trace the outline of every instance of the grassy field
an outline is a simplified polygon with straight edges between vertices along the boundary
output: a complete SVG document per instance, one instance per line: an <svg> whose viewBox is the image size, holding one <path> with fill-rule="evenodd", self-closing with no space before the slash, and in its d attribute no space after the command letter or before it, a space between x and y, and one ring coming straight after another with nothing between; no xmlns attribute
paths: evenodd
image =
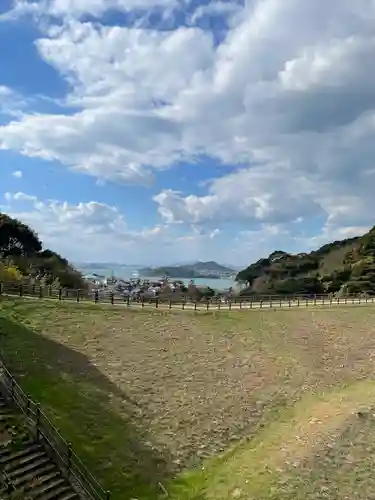
<svg viewBox="0 0 375 500"><path fill-rule="evenodd" d="M74 443L76 451L116 499L150 500L164 497L162 484L172 500L279 499L375 499L375 476L372 471L375 460L375 307L358 308L246 311L206 313L107 309L97 306L4 299L0 303L1 344L6 360L24 388L38 400L66 438Z"/></svg>

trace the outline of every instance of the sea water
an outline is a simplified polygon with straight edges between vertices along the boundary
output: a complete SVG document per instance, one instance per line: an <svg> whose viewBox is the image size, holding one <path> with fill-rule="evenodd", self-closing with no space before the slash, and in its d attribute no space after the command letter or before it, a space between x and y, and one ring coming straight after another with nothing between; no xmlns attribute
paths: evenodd
<svg viewBox="0 0 375 500"><path fill-rule="evenodd" d="M99 268L100 267L91 268L84 266L76 265L76 268L84 275L89 275L94 274L107 277L114 275L113 276L127 280L138 278L132 274L138 273L138 268L131 266L116 266L112 268L105 268L107 267ZM217 279L195 278L192 280L196 286L206 286L216 290L225 290L236 285L233 279ZM187 286L191 280L186 278L171 278L171 282L177 280L181 281ZM158 279L157 277L138 276L142 280L147 280L154 281ZM161 280L162 276L159 277Z"/></svg>

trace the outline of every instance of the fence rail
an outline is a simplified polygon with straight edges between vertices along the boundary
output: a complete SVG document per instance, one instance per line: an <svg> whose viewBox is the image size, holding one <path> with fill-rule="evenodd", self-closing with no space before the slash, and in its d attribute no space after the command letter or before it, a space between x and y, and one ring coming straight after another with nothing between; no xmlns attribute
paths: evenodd
<svg viewBox="0 0 375 500"><path fill-rule="evenodd" d="M203 299L195 301L181 295L172 293L169 297L162 296L151 298L143 297L137 300L133 299L129 296L125 297L119 292L106 291L94 291L46 287L35 285L0 282L0 294L22 297L47 298L63 301L87 302L117 305L122 305L127 307L176 309L197 310L217 310L273 308L284 308L318 306L375 304L375 296L354 294L342 296L324 295L294 295L287 296L265 295L232 297L225 301L221 299Z"/></svg>
<svg viewBox="0 0 375 500"><path fill-rule="evenodd" d="M34 435L35 438L45 443L47 451L60 467L61 471L70 481L72 485L88 499L93 500L110 500L110 492L104 490L98 481L88 470L72 449L72 445L64 439L56 428L40 408L39 404L34 402L22 389L6 367L0 356L0 385L5 397L25 415ZM2 474L0 481L10 491L12 487L10 480L6 475Z"/></svg>

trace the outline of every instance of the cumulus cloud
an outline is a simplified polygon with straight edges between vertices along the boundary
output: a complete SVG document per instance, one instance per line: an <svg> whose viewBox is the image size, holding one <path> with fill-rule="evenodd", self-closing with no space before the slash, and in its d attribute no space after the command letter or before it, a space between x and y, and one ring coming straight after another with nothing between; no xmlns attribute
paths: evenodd
<svg viewBox="0 0 375 500"><path fill-rule="evenodd" d="M212 18L219 17L230 22L232 21L232 17L240 14L241 10L241 3L235 0L225 1L220 0L216 1L215 0L205 4L199 5L194 11L193 15L191 17L191 24L202 24L202 21L206 21L203 24L209 24Z"/></svg>
<svg viewBox="0 0 375 500"><path fill-rule="evenodd" d="M308 0L253 0L232 22L226 38L216 46L211 31L182 27L167 31L102 25L98 23L66 20L50 27L36 43L40 56L57 70L71 87L64 104L73 108L63 114L26 114L0 127L0 147L59 162L99 178L131 183L149 184L160 169L172 168L176 162L204 154L232 166L231 173L209 180L205 195L175 192L167 187L154 197L164 223L194 224L212 231L222 225L237 223L248 230L289 225L289 230L295 231L293 224L300 217L306 222L319 220L324 236L370 225L374 209L375 107L375 3L371 0L331 0L325 3ZM143 0L129 2L93 0L54 0L43 4L46 10L59 15L67 11L100 15L105 7L120 10L157 4ZM226 2L216 2L216 8L227 9ZM165 7L172 2L158 2Z"/></svg>
<svg viewBox="0 0 375 500"><path fill-rule="evenodd" d="M70 104L81 107L83 111L70 115L27 115L0 128L0 147L19 150L26 155L56 160L92 175L123 182L147 184L152 176L151 168L162 168L181 157L181 136L183 129L177 116L166 116L164 104L172 101L180 89L187 86L196 73L204 69L212 56L212 41L210 36L197 29L181 28L170 33L117 27L99 27L92 24L73 22L56 32L53 37L36 42L40 52L45 60L56 66L71 83L73 90L68 99Z"/></svg>
<svg viewBox="0 0 375 500"><path fill-rule="evenodd" d="M194 260L203 255L208 260L215 250L215 239L221 232L217 229L208 232L203 229L193 227L188 231L174 232L162 224L135 230L130 227L124 215L116 207L96 201L82 202L75 204L50 199L40 200L36 196L21 192L5 192L4 197L6 204L0 206L0 210L28 224L37 231L45 245L76 261L93 261L133 263L168 263L178 260ZM219 249L217 256L222 256L226 249Z"/></svg>
<svg viewBox="0 0 375 500"><path fill-rule="evenodd" d="M13 177L18 178L22 178L23 174L24 173L20 170L17 170L12 173Z"/></svg>
<svg viewBox="0 0 375 500"><path fill-rule="evenodd" d="M173 8L178 2L178 0L37 0L14 0L14 7L0 17L4 20L13 20L25 15L44 16L63 17L67 16L72 17L79 18L86 15L90 15L94 17L100 17L104 12L109 11L129 12L135 9L147 9L159 7L164 7Z"/></svg>

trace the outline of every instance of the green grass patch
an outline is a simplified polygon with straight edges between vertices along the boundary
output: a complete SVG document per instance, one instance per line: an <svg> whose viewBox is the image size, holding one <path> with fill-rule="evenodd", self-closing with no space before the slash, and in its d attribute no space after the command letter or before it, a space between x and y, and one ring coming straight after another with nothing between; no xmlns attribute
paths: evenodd
<svg viewBox="0 0 375 500"><path fill-rule="evenodd" d="M148 444L146 431L135 426L137 407L129 401L124 401L123 396L84 356L40 334L20 322L23 318L27 324L27 315L24 317L17 308L6 309L0 319L1 347L9 369L15 374L25 392L29 393L36 401L40 402L43 409L60 431L67 441L74 443L74 450L93 474L100 479L104 487L111 490L113 500L122 498L155 499L160 490L157 481L164 481L168 475L167 460ZM128 418L116 411L116 405L118 401L128 409ZM21 308L25 313L34 307Z"/></svg>

